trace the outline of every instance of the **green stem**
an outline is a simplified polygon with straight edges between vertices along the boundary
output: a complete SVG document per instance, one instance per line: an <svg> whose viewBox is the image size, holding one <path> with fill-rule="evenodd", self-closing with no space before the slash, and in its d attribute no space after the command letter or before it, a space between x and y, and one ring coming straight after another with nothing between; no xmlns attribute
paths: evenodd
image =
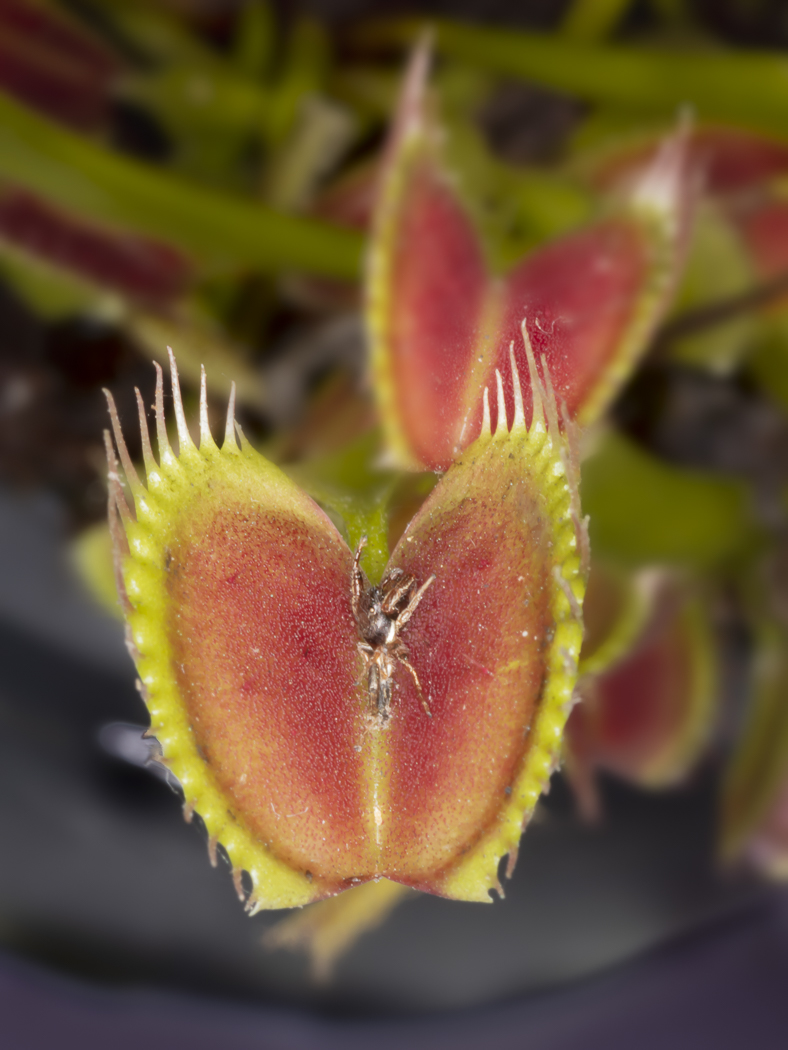
<svg viewBox="0 0 788 1050"><path fill-rule="evenodd" d="M289 267L333 278L356 279L360 276L363 239L359 233L297 216L288 215L224 194L207 190L110 151L44 119L0 93L0 176L86 217L130 228L173 243L218 268L250 266L270 272Z"/></svg>
<svg viewBox="0 0 788 1050"><path fill-rule="evenodd" d="M560 25L560 32L568 38L575 40L591 41L604 39L612 32L623 18L631 4L632 0L573 0Z"/></svg>
<svg viewBox="0 0 788 1050"><path fill-rule="evenodd" d="M437 51L499 75L531 80L593 102L612 103L622 107L671 114L684 104L693 106L700 117L743 122L758 127L784 131L788 126L788 58L773 52L697 52L661 51L639 46L619 44L594 45L556 35L492 28L443 20L435 23ZM413 19L372 23L358 33L361 43L411 43L424 28L423 22Z"/></svg>

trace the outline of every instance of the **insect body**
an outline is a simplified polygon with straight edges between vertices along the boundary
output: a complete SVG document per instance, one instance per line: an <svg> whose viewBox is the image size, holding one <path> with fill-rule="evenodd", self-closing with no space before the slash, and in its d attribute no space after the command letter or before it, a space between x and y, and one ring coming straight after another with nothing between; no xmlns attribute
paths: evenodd
<svg viewBox="0 0 788 1050"><path fill-rule="evenodd" d="M358 648L364 658L367 689L370 702L381 723L387 722L390 716L390 704L393 673L398 663L404 666L412 677L426 715L432 716L416 672L410 663L408 649L398 634L409 621L426 591L435 579L433 574L420 588L415 578L397 567L387 570L378 586L371 586L359 564L362 553L367 541L364 536L359 543L354 557L351 579L352 608L361 638Z"/></svg>

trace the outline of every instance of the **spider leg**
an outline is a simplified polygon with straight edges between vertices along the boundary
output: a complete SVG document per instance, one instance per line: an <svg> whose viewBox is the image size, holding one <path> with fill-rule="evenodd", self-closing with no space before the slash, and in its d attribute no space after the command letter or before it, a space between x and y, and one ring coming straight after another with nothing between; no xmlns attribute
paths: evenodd
<svg viewBox="0 0 788 1050"><path fill-rule="evenodd" d="M415 579L399 570L391 570L381 582L380 589L382 596L381 608L385 615L391 618L397 618L397 610L401 602L408 598L415 585ZM395 571L398 575L394 575Z"/></svg>
<svg viewBox="0 0 788 1050"><path fill-rule="evenodd" d="M405 626L415 611L427 590L436 579L435 573L428 578L428 579L417 591L409 603L396 619L398 629Z"/></svg>
<svg viewBox="0 0 788 1050"><path fill-rule="evenodd" d="M368 684L368 694L371 703L382 724L387 722L390 716L391 679L379 662L373 658L369 663Z"/></svg>
<svg viewBox="0 0 788 1050"><path fill-rule="evenodd" d="M359 687L364 683L369 694L369 685L370 669L372 661L373 648L365 642L357 642L357 649L362 656L364 661L364 666L355 684Z"/></svg>
<svg viewBox="0 0 788 1050"><path fill-rule="evenodd" d="M355 551L351 573L351 592L352 610L355 618L358 623L360 616L360 605L361 597L365 590L365 579L363 571L360 568L360 561L363 551L367 544L367 536L362 536Z"/></svg>
<svg viewBox="0 0 788 1050"><path fill-rule="evenodd" d="M432 713L426 700L423 694L422 687L417 674L415 670L408 660L403 656L398 656L398 662L406 668L412 677L421 703L428 717L432 718Z"/></svg>

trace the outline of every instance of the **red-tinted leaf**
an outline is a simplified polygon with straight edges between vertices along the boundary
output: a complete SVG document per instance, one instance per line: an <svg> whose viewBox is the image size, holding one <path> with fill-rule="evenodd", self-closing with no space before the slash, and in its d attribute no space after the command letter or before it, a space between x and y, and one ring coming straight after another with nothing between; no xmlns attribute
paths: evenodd
<svg viewBox="0 0 788 1050"><path fill-rule="evenodd" d="M108 124L110 110L109 85L120 64L116 57L85 28L62 12L32 0L1 0L0 5L0 85L11 94L51 117L84 131L99 130Z"/></svg>
<svg viewBox="0 0 788 1050"><path fill-rule="evenodd" d="M476 354L484 350L477 342L487 283L487 277L480 244L450 187L426 164L412 174L411 195L400 214L398 229L399 244L392 261L392 278L387 290L390 300L389 338L393 351L390 367L395 403L392 407L406 433L415 458L426 465L447 465L453 459L465 409L465 384Z"/></svg>
<svg viewBox="0 0 788 1050"><path fill-rule="evenodd" d="M435 131L427 118L424 94L429 53L422 46L411 63L382 171L369 264L368 312L377 389L389 442L397 458L409 465L447 465L452 459L465 412L464 387L474 358L488 282L482 246L468 216L440 166Z"/></svg>
<svg viewBox="0 0 788 1050"><path fill-rule="evenodd" d="M383 851L397 879L436 893L451 884L458 857L480 841L498 821L534 742L522 729L533 723L541 707L545 672L542 650L554 619L555 588L550 551L554 525L538 486L514 485L513 470L491 470L486 460L473 449L467 451L424 504L392 555L391 562L423 581L432 572L438 577L419 607L420 630L409 636L410 660L422 684L432 717L426 722L413 681L403 675L399 678L400 715L389 731L389 752L398 758L390 773L388 834Z"/></svg>
<svg viewBox="0 0 788 1050"><path fill-rule="evenodd" d="M0 23L8 34L15 32L45 48L67 55L83 68L97 74L108 74L118 69L119 63L116 55L81 23L76 22L65 10L40 0L0 0Z"/></svg>
<svg viewBox="0 0 788 1050"><path fill-rule="evenodd" d="M0 186L0 237L10 246L28 254L34 259L77 275L97 287L118 291L131 300L148 304L166 303L184 291L191 276L189 263L179 252L163 243L91 224L54 207L22 189Z"/></svg>
<svg viewBox="0 0 788 1050"><path fill-rule="evenodd" d="M445 469L459 450L475 439L481 425L483 389L492 384L496 368L503 372L513 342L522 372L526 363L519 334L524 320L539 356L545 356L556 389L580 422L589 423L602 413L631 370L668 303L683 255L690 198L683 132L662 147L648 169L607 217L534 253L501 279L488 272L481 241L440 158L439 136L425 99L426 53L422 47L410 67L386 157L370 255L368 305L376 389L391 454L401 465ZM509 419L512 411L512 390L505 388Z"/></svg>
<svg viewBox="0 0 788 1050"><path fill-rule="evenodd" d="M490 430L488 413L480 437L442 479L407 529L392 557L388 570L402 569L426 590L388 642L375 641L365 628L361 600L375 600L364 579L351 575L352 554L329 519L293 482L234 436L231 406L223 449L212 443L203 386L199 450L190 441L175 375L173 386L180 450L175 457L166 437L161 379L157 391L158 463L153 456L140 403L147 484L143 485L128 457L113 407L113 424L135 506L126 505L110 447L111 513L122 596L152 725L169 766L183 785L187 807L199 811L214 842L222 842L236 871L249 870L254 886L249 908L299 905L379 877L459 899L488 900L502 855L515 853L521 830L554 768L577 671L587 553L574 484L576 465L561 436L551 401L549 434L538 397L530 430L519 399L511 429ZM390 696L375 689L375 671L391 685ZM541 390L532 355L532 382Z"/></svg>
<svg viewBox="0 0 788 1050"><path fill-rule="evenodd" d="M567 726L566 748L583 784L587 770L602 769L641 785L657 787L673 783L687 774L706 743L714 710L715 662L709 626L701 604L694 600L677 607L677 595L669 590L664 592L652 623L635 649L615 666L596 677L583 678L580 688L582 702L575 708Z"/></svg>
<svg viewBox="0 0 788 1050"><path fill-rule="evenodd" d="M641 229L634 221L610 220L538 250L517 266L504 282L502 307L496 327L496 351L487 357L487 368L500 367L512 345L521 346L520 328L524 319L535 351L546 363L558 397L566 402L570 414L582 423L599 415L599 400L609 400L609 389L618 387L623 336L637 315L639 294L648 279L650 268L648 245ZM473 437L476 427L468 427L466 440ZM511 412L510 392L507 388L508 413Z"/></svg>

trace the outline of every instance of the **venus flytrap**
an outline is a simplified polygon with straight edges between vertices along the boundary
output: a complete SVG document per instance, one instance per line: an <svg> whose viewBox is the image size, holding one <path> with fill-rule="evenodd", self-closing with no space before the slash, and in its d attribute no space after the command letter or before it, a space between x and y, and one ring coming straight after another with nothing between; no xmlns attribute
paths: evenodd
<svg viewBox="0 0 788 1050"><path fill-rule="evenodd" d="M591 224L539 248L500 275L491 272L486 246L443 155L440 127L427 96L428 46L424 43L414 52L385 154L369 253L366 292L374 384L391 460L407 469L443 469L476 437L482 424L481 392L505 366L512 343L520 370L527 366L519 330L524 322L539 357L544 355L559 398L566 402L570 416L586 426L600 418L636 365L669 302L682 263L692 201L692 187L686 163L686 128L662 144L638 181ZM511 416L513 393L507 374L504 383L504 403ZM529 390L525 391L525 409L529 415Z"/></svg>
<svg viewBox="0 0 788 1050"><path fill-rule="evenodd" d="M128 457L112 399L111 414L129 496L127 500L110 444L111 521L130 644L163 758L183 787L186 813L201 813L213 848L220 842L230 859L239 893L244 869L252 880L247 909L298 906L380 878L455 899L489 901L503 855L515 856L520 836L559 759L562 730L571 702L582 635L581 613L588 559L584 525L578 518L572 452L561 435L551 391L544 388L528 349L535 412L528 427L513 353L510 364L516 407L511 425L492 426L488 393L482 432L433 489L394 548L385 573L389 580L411 579L421 595L400 631L392 630L403 605L399 598L381 612L381 637L364 633L360 612L380 594L354 567L353 553L321 509L277 468L255 453L234 423L231 400L222 448L215 444L208 425L205 382L201 394L199 448L189 436L173 360L173 394L179 445L177 455L167 439L161 372L156 395L157 460L140 400L145 483ZM390 662L385 704L371 687L370 659L395 637L405 647ZM494 401L501 405L505 389L499 372Z"/></svg>

